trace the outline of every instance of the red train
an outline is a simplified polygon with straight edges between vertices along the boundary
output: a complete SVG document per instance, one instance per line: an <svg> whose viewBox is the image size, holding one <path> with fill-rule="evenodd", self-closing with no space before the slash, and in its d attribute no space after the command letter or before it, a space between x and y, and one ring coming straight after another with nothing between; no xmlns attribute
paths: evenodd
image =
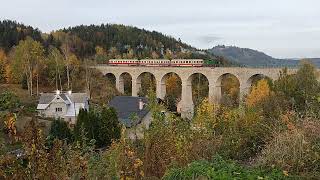
<svg viewBox="0 0 320 180"><path fill-rule="evenodd" d="M109 65L114 66L146 66L165 67L170 67L168 66L175 67L202 67L204 62L202 59L175 59L171 60L159 59L145 59L141 60L131 59L110 59L108 63Z"/></svg>

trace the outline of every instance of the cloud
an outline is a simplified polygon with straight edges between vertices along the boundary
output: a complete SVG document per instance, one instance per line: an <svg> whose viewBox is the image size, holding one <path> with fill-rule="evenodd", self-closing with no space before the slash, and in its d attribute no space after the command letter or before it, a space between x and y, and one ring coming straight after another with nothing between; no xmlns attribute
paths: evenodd
<svg viewBox="0 0 320 180"><path fill-rule="evenodd" d="M199 42L200 43L206 46L210 46L211 45L217 43L217 41L219 41L223 39L222 37L215 35L209 35L211 34L207 35L199 36L197 39Z"/></svg>

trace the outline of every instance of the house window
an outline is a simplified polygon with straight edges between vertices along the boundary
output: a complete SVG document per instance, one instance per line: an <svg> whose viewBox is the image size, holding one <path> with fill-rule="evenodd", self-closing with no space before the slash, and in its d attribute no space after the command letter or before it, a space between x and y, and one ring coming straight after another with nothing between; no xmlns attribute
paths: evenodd
<svg viewBox="0 0 320 180"><path fill-rule="evenodd" d="M62 112L62 108L56 108L56 112Z"/></svg>

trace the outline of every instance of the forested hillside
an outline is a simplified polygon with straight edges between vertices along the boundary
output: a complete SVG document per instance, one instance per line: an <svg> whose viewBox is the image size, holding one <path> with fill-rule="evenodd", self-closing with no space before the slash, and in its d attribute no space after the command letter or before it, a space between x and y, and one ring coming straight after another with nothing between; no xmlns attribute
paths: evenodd
<svg viewBox="0 0 320 180"><path fill-rule="evenodd" d="M29 35L32 39L41 43L46 53L49 52L50 47L58 48L60 52L67 51L73 54L80 60L87 59L93 59L100 63L106 63L108 59L117 58L134 58L141 59L148 58L152 59L163 58L169 59L176 58L199 58L204 59L217 66L221 66L232 65L228 61L221 57L210 54L201 53L195 48L174 38L155 31L150 31L129 26L114 24L88 25L81 25L54 31L48 34L42 32L36 28L18 23L14 21L6 20L0 22L0 47L8 54L12 47L18 45L20 40L25 40Z"/></svg>
<svg viewBox="0 0 320 180"><path fill-rule="evenodd" d="M7 52L14 46L16 46L19 42L19 41L24 39L28 36L32 37L34 40L42 42L41 33L38 29L33 28L33 27L18 23L14 21L6 20L2 21L0 21L0 48L1 48Z"/></svg>
<svg viewBox="0 0 320 180"><path fill-rule="evenodd" d="M137 54L141 55L150 56L149 53L153 51L161 55L161 50L170 49L171 51L178 52L184 49L192 50L196 49L171 37L167 36L155 31L149 31L129 26L113 24L102 24L100 25L93 25L87 26L83 25L61 30L66 33L70 33L70 35L74 35L86 42L85 46L84 55L93 55L95 51L95 46L100 46L105 49L109 49L113 47L117 49L121 53L125 53L131 49Z"/></svg>

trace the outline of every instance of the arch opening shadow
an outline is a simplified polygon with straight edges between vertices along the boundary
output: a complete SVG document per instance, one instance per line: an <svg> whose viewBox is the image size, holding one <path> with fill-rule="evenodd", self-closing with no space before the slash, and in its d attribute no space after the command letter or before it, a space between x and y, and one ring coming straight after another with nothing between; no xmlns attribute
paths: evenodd
<svg viewBox="0 0 320 180"><path fill-rule="evenodd" d="M131 96L132 94L132 77L129 73L125 72L123 73L119 76L119 86L118 88L120 92L121 93L126 96Z"/></svg>
<svg viewBox="0 0 320 180"><path fill-rule="evenodd" d="M137 88L138 96L143 97L148 96L146 95L150 92L148 91L156 92L156 80L155 75L149 72L142 72L137 78Z"/></svg>
<svg viewBox="0 0 320 180"><path fill-rule="evenodd" d="M115 90L116 88L116 76L112 73L107 73L105 76L106 79L109 86L114 88Z"/></svg>
<svg viewBox="0 0 320 180"><path fill-rule="evenodd" d="M221 105L229 107L238 107L240 102L240 82L238 78L234 75L230 73L227 73L222 75L218 78L217 85L221 88L217 87L217 95L216 95L218 100L221 104Z"/></svg>
<svg viewBox="0 0 320 180"><path fill-rule="evenodd" d="M209 83L208 79L204 74L200 73L195 73L190 76L189 77L187 82L191 84L192 92L192 100L194 104L195 107L197 107L204 99L209 97Z"/></svg>
<svg viewBox="0 0 320 180"><path fill-rule="evenodd" d="M272 83L272 79L265 75L261 74L256 74L252 76L247 80L247 86L250 87L249 90L250 93L251 91L253 86L256 86L259 81L262 80L267 80L268 84L271 85Z"/></svg>
<svg viewBox="0 0 320 180"><path fill-rule="evenodd" d="M177 106L181 99L182 89L182 82L180 76L175 73L171 72L164 75L161 80L161 94L159 98L164 99L164 101L169 111L173 112L177 112Z"/></svg>

